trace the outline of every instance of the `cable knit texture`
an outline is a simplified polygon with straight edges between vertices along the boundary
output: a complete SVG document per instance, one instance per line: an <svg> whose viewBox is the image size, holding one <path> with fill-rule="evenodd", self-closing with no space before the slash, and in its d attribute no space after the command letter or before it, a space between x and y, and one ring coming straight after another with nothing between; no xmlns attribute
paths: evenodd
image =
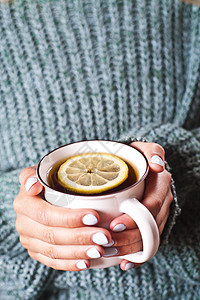
<svg viewBox="0 0 200 300"><path fill-rule="evenodd" d="M200 27L200 8L177 0L40 0L16 0L10 3L0 3L0 183L0 300L30 299L71 300L116 299L120 300L171 299L200 299L200 223L199 219L200 201ZM139 268L123 272L118 266L102 270L90 270L79 272L62 272L51 269L31 259L20 243L18 234L15 229L15 214L12 203L19 190L18 176L23 168L37 163L41 157L54 148L70 142L95 138L102 139L118 140L128 143L134 140L145 140L159 143L166 149L166 156L173 178L172 187L174 198L170 216L163 235L163 242L157 254L150 261ZM180 211L182 207L182 215L176 219Z"/></svg>

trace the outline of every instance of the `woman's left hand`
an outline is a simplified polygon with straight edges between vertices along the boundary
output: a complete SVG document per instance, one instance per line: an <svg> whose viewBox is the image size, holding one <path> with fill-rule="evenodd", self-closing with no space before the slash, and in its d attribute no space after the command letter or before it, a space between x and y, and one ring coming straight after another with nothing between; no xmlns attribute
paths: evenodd
<svg viewBox="0 0 200 300"><path fill-rule="evenodd" d="M146 179L146 185L142 204L146 206L153 216L158 226L160 236L162 233L170 212L170 206L173 200L173 196L171 190L171 175L164 167L164 159L165 153L163 148L159 144L139 142L135 142L130 145L140 150L148 159L150 171ZM104 257L107 252L108 257L112 255L112 253L120 256L137 252L142 250L142 242L140 232L135 223L128 215L124 214L111 221L110 228L112 231L112 236L114 243L111 248L105 248ZM141 264L134 264L126 260L122 260L120 266L123 271L140 266Z"/></svg>

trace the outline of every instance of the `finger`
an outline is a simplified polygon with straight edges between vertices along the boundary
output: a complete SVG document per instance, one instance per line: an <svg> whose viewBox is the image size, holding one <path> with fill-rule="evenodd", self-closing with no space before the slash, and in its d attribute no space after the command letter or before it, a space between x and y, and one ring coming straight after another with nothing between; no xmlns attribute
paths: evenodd
<svg viewBox="0 0 200 300"><path fill-rule="evenodd" d="M141 264L131 262L127 260L124 259L120 264L120 266L123 271L127 271L134 268L137 268L144 264L145 263L139 263Z"/></svg>
<svg viewBox="0 0 200 300"><path fill-rule="evenodd" d="M107 244L111 242L111 236L108 230L101 228L89 227L73 228L51 227L40 224L36 222L25 216L17 217L16 224L16 228L19 234L25 236L35 238L53 245L91 245L95 244L102 245Z"/></svg>
<svg viewBox="0 0 200 300"><path fill-rule="evenodd" d="M125 246L118 247L114 247L104 248L104 255L102 256L106 257L121 256L138 252L142 250L143 248L143 244L141 239L138 241ZM126 243L127 243L127 241L123 241Z"/></svg>
<svg viewBox="0 0 200 300"><path fill-rule="evenodd" d="M149 163L150 170L151 170L154 172L158 173L163 171L165 167L164 160L165 162L165 152L162 146L156 143L135 142L134 142L131 145L139 150L146 156Z"/></svg>
<svg viewBox="0 0 200 300"><path fill-rule="evenodd" d="M88 260L71 260L57 259L53 259L36 252L28 251L28 252L30 256L31 257L36 260L47 266L56 270L69 271L79 271L87 269L90 267L90 261Z"/></svg>
<svg viewBox="0 0 200 300"><path fill-rule="evenodd" d="M153 216L156 217L160 211L162 207L169 189L171 182L171 177L169 173L165 170L161 173L155 173L151 172L147 178L146 181L146 187L144 195L144 200L143 198L142 204L146 206Z"/></svg>
<svg viewBox="0 0 200 300"><path fill-rule="evenodd" d="M136 229L126 230L122 232L118 233L112 233L112 238L114 242L113 246L118 247L130 245L133 243L137 243L137 242L141 241L141 234L139 229L138 228Z"/></svg>
<svg viewBox="0 0 200 300"><path fill-rule="evenodd" d="M76 247L72 245L51 245L47 243L37 239L28 237L26 236L20 236L20 241L25 248L30 251L40 253L45 256L49 257L53 259L96 259L101 257L104 253L103 248L99 246L81 246L76 246Z"/></svg>
<svg viewBox="0 0 200 300"><path fill-rule="evenodd" d="M143 247L143 244L141 238L140 240L134 243L129 244L129 245L118 247L110 247L111 250L112 249L117 249L115 250L116 254L111 256L121 256L129 254L136 253L140 251L142 251ZM105 248L104 251L104 256L108 256L107 253L107 251L109 248Z"/></svg>
<svg viewBox="0 0 200 300"><path fill-rule="evenodd" d="M114 219L110 224L110 229L114 232L121 232L127 229L132 229L137 228L137 226L135 222L129 215L125 214L122 215Z"/></svg>
<svg viewBox="0 0 200 300"><path fill-rule="evenodd" d="M171 190L170 190L166 197L166 198L162 207L160 211L156 217L155 219L157 224L158 224L158 228L159 227L165 218L166 214L168 217L170 210L170 206L173 200L173 196L171 192Z"/></svg>
<svg viewBox="0 0 200 300"><path fill-rule="evenodd" d="M14 202L14 208L17 214L25 215L25 216L29 217L33 220L44 225L55 227L81 227L85 225L94 225L98 223L99 219L99 215L95 210L87 209L73 209L54 206L45 201L39 196L34 196L34 197L27 195L26 197L24 196L18 195Z"/></svg>
<svg viewBox="0 0 200 300"><path fill-rule="evenodd" d="M20 191L29 195L38 195L43 189L43 187L39 181L36 175L36 166L35 166L24 169L19 176L19 182L20 180L21 187Z"/></svg>

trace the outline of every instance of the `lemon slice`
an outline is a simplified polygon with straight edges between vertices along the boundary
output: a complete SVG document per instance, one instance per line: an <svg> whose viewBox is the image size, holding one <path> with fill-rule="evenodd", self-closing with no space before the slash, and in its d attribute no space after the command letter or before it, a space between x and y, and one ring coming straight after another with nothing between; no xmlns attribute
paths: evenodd
<svg viewBox="0 0 200 300"><path fill-rule="evenodd" d="M79 193L89 194L93 194L100 193L113 188L119 185L127 179L128 175L128 167L126 163L121 159L113 154L103 153L86 153L74 156L67 159L60 167L57 174L58 175L58 179L62 186L72 191Z"/></svg>

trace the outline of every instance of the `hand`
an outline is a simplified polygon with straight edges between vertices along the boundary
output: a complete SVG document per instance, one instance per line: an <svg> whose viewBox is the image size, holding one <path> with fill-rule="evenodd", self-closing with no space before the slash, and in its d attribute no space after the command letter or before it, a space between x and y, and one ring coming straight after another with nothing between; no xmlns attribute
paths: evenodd
<svg viewBox="0 0 200 300"><path fill-rule="evenodd" d="M173 197L171 190L171 176L169 172L164 169L164 149L160 145L153 143L134 142L130 145L144 153L148 160L150 169L149 173L146 179L146 186L143 199L142 204L146 206L151 213L155 219L158 226L159 232L161 236L162 233L168 218ZM135 223L128 215L124 214L121 216L116 218L112 221L109 228L113 231L112 236L114 243L110 249L105 251L112 253L116 252L119 256L137 252L142 250L142 241L141 237L140 232ZM142 264L133 264L126 260L122 260L120 265L122 270L127 270L131 268L140 266Z"/></svg>
<svg viewBox="0 0 200 300"><path fill-rule="evenodd" d="M36 177L36 166L30 168L24 169L20 175L20 180L21 186L20 191L14 201L14 208L17 215L16 222L16 228L20 236L20 241L24 247L28 250L29 255L34 259L54 269L61 270L79 271L90 267L90 259L97 258L103 256L104 252L102 245L107 244L111 242L111 235L109 231L103 228L93 227L90 225L96 225L99 220L99 216L96 211L89 209L71 209L58 207L51 205L42 199L39 195L43 188Z"/></svg>

